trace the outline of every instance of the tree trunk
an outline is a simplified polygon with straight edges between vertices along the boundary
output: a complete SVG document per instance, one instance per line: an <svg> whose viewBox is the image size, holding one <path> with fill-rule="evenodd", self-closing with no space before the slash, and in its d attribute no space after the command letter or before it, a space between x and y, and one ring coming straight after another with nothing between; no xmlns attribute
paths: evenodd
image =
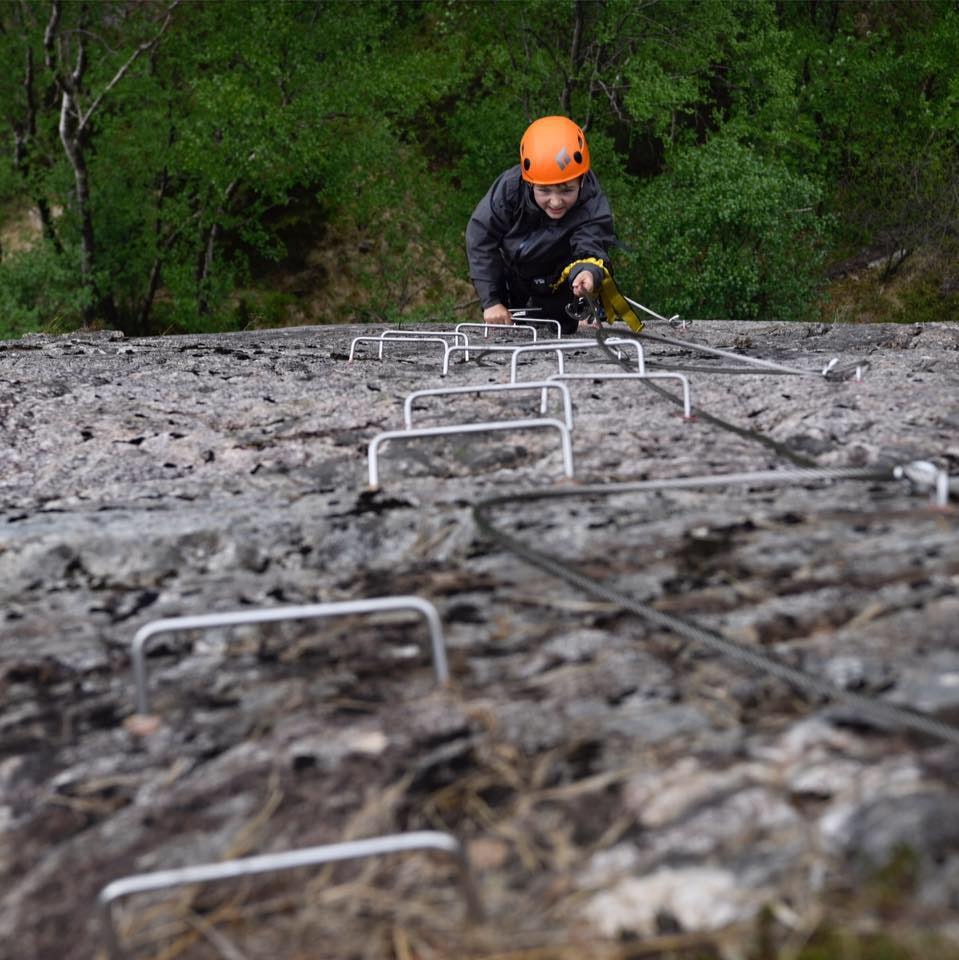
<svg viewBox="0 0 959 960"><path fill-rule="evenodd" d="M61 141L73 171L74 179L76 209L80 227L81 247L81 279L85 286L92 282L94 258L94 232L90 206L89 179L85 153L85 136L77 131L76 107L73 95L67 91L63 91L62 98L59 131Z"/></svg>
<svg viewBox="0 0 959 960"><path fill-rule="evenodd" d="M197 289L197 309L200 316L209 316L210 306L205 288L205 284L211 274L216 246L221 230L219 220L227 211L229 204L239 185L240 180L236 179L229 184L224 193L223 200L216 212L214 221L209 228L203 250L200 255L196 273Z"/></svg>
<svg viewBox="0 0 959 960"><path fill-rule="evenodd" d="M91 292L90 300L84 307L84 322L88 325L101 318L111 327L117 323L117 311L111 294L103 294L95 279L95 244L86 155L86 130L78 127L76 105L72 93L65 89L63 93L59 131L62 144L74 173L75 203L80 229L81 254L80 259L80 278L82 286Z"/></svg>
<svg viewBox="0 0 959 960"><path fill-rule="evenodd" d="M31 181L31 173L35 158L30 155L36 139L37 119L36 74L32 50L28 45L26 51L23 84L26 113L22 121L14 121L14 168L28 185ZM63 248L55 227L50 204L47 198L35 190L32 198L39 215L44 237L50 242L57 254L63 254Z"/></svg>
<svg viewBox="0 0 959 960"><path fill-rule="evenodd" d="M569 65L569 71L566 77L560 99L561 111L564 115L570 116L572 109L572 94L580 64L584 19L583 0L575 0L573 11L573 31L570 48Z"/></svg>
<svg viewBox="0 0 959 960"><path fill-rule="evenodd" d="M82 8L80 27L76 32L76 60L71 72L64 62L62 39L58 34L61 1L54 0L48 25L44 37L44 46L49 62L54 63L54 53L59 61L57 76L61 99L59 129L60 139L74 175L75 203L80 230L81 249L80 272L81 284L91 292L91 301L84 309L84 319L87 324L101 316L111 327L117 324L117 309L111 292L103 293L97 283L95 270L96 258L95 238L86 153L91 133L91 120L104 99L124 77L140 57L154 48L170 24L172 15L181 0L174 0L167 9L164 21L155 35L136 48L86 109L82 109L79 101L87 65L85 23L86 7Z"/></svg>

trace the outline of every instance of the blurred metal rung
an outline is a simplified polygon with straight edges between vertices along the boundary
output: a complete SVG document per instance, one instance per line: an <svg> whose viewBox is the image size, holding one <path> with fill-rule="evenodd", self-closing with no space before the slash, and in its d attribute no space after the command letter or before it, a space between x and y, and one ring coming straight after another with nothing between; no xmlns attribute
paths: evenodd
<svg viewBox="0 0 959 960"><path fill-rule="evenodd" d="M375 436L369 445L368 455L369 467L369 486L371 490L379 490L378 449L384 442L396 440L408 440L421 437L446 436L459 434L545 428L557 430L560 434L564 463L564 473L569 478L573 478L573 465L572 448L569 429L563 422L549 418L484 422L383 432Z"/></svg>
<svg viewBox="0 0 959 960"><path fill-rule="evenodd" d="M540 413L545 415L547 407L547 395L549 389L558 389L562 398L566 426L571 430L573 426L571 397L568 389L564 384L548 381L531 381L514 384L494 384L425 389L409 394L404 400L404 423L407 430L412 429L412 409L414 401L423 397L501 392L527 391L537 389L542 390Z"/></svg>
<svg viewBox="0 0 959 960"><path fill-rule="evenodd" d="M413 610L425 618L430 634L435 671L438 684L445 685L450 680L441 622L435 607L427 601L415 596L386 597L271 608L263 608L162 619L147 623L137 631L130 646L136 692L136 706L138 714L149 715L150 709L145 654L147 643L156 636L191 631L201 631L246 625L326 618L355 614L369 614L387 611Z"/></svg>
<svg viewBox="0 0 959 960"><path fill-rule="evenodd" d="M466 850L452 834L435 831L415 831L274 853L133 875L115 880L101 890L98 901L103 934L110 960L123 960L125 952L121 947L114 922L113 903L121 898L135 894L238 878L323 864L421 850L432 850L449 855L456 861L462 894L466 907L468 920L474 924L483 920L483 910Z"/></svg>

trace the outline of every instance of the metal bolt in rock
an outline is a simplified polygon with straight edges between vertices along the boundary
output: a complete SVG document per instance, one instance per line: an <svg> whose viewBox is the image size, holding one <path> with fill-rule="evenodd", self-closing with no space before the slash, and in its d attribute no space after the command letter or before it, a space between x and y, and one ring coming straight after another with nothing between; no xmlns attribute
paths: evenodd
<svg viewBox="0 0 959 960"><path fill-rule="evenodd" d="M937 507L944 508L948 506L951 483L948 471L942 469L930 461L913 461L907 464L899 465L893 468L893 476L898 479L906 479L917 489L922 491L929 489L932 493L932 499Z"/></svg>
<svg viewBox="0 0 959 960"><path fill-rule="evenodd" d="M416 831L281 852L134 875L111 881L98 895L98 904L104 939L110 960L121 960L125 955L117 935L112 906L118 899L135 894L231 879L316 865L419 850L434 850L451 856L457 863L462 894L470 922L480 922L483 918L483 910L466 851L453 835L436 831Z"/></svg>
<svg viewBox="0 0 959 960"><path fill-rule="evenodd" d="M537 389L542 390L540 413L545 415L547 404L547 394L549 389L559 389L563 403L566 426L571 430L573 425L571 397L568 389L564 384L548 381L533 381L515 384L500 384L470 385L459 387L435 388L416 391L406 397L404 403L404 421L406 429L412 429L412 409L414 401L423 397L479 393L526 391Z"/></svg>
<svg viewBox="0 0 959 960"><path fill-rule="evenodd" d="M564 463L564 473L567 478L572 478L574 474L571 442L569 428L563 422L550 418L484 422L384 432L376 435L370 443L368 452L369 472L369 489L379 490L378 449L384 442L398 440L407 440L421 437L440 436L509 430L550 428L558 430L560 434Z"/></svg>
<svg viewBox="0 0 959 960"><path fill-rule="evenodd" d="M271 608L263 608L162 619L145 624L134 636L131 647L136 696L137 713L146 715L150 710L145 658L145 649L148 641L159 635L265 623L326 618L354 614L367 614L387 611L412 610L422 615L428 625L437 682L443 686L449 682L449 674L441 622L435 607L427 601L415 596L387 597Z"/></svg>

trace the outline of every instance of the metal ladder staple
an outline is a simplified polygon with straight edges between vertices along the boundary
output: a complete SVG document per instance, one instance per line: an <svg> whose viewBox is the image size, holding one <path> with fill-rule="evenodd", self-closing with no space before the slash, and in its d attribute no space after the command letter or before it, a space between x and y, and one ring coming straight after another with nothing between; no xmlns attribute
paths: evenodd
<svg viewBox="0 0 959 960"><path fill-rule="evenodd" d="M524 330L532 331L532 339L535 343L538 338L538 332L534 326L522 324L495 324L472 322L461 322L456 325L455 330L457 333L463 331L467 328L475 328L484 330L483 338L488 338L491 330L503 331ZM469 344L468 335L464 333L467 338Z"/></svg>
<svg viewBox="0 0 959 960"><path fill-rule="evenodd" d="M441 622L435 607L427 601L415 596L386 597L272 608L263 608L162 619L145 624L136 632L131 645L131 655L136 693L137 713L147 715L150 710L145 654L147 643L156 636L195 630L203 631L227 627L287 621L316 619L355 614L369 614L387 611L412 610L420 614L426 621L430 634L435 674L439 685L445 685L450 681Z"/></svg>
<svg viewBox="0 0 959 960"><path fill-rule="evenodd" d="M481 351L483 355L490 353L513 353L518 350L524 349L529 350L535 349L540 351L549 350L556 352L558 361L558 370L563 373L563 364L562 351L565 345L565 341L563 344L557 343L514 346L504 345L490 345L482 347ZM445 377L449 371L449 364L451 356L455 353L466 352L466 359L469 359L469 349L478 349L474 347L450 346L447 350L444 358L441 375Z"/></svg>
<svg viewBox="0 0 959 960"><path fill-rule="evenodd" d="M379 334L380 340L385 340L442 338L450 337L454 338L454 343L469 346L469 340L468 335L457 330L453 331L426 331L395 329L386 329ZM382 359L382 344L379 350L379 358Z"/></svg>
<svg viewBox="0 0 959 960"><path fill-rule="evenodd" d="M604 339L603 345L594 340L569 340L557 345L527 345L514 348L514 355L511 360L510 377L510 383L517 381L518 359L520 354L539 352L551 349L561 351L584 349L600 349L605 345L610 347L619 346L630 346L636 348L637 358L637 365L639 373L645 373L645 355L641 344L636 339L612 337ZM561 374L565 372L561 360L558 371Z"/></svg>
<svg viewBox="0 0 959 960"><path fill-rule="evenodd" d="M451 856L457 864L461 890L469 922L482 922L484 913L467 852L454 835L436 831L414 831L280 852L133 875L114 880L102 889L97 899L103 935L110 960L123 960L125 953L120 944L114 919L113 904L122 897L171 888L239 878L321 864L420 850L434 850Z"/></svg>
<svg viewBox="0 0 959 960"><path fill-rule="evenodd" d="M407 440L420 437L424 437L524 429L538 429L545 428L558 430L560 434L564 464L564 473L567 478L572 479L574 475L572 448L569 428L561 421L550 418L484 422L383 432L375 436L369 445L368 454L369 476L369 490L374 491L379 490L378 449L384 442L396 440Z"/></svg>
<svg viewBox="0 0 959 960"><path fill-rule="evenodd" d="M540 413L545 415L547 407L547 394L550 389L558 389L562 399L566 426L572 431L573 424L571 396L568 388L562 383L553 382L554 377L547 381L534 381L512 384L469 385L458 387L434 388L415 391L406 397L404 403L404 423L407 430L412 428L412 409L414 401L423 397L483 393L525 391L537 389L542 391Z"/></svg>
<svg viewBox="0 0 959 960"><path fill-rule="evenodd" d="M511 319L515 322L516 319L525 319L531 323L554 326L557 340L562 339L562 324L556 319L540 317L531 317L527 314L539 312L540 308L509 308Z"/></svg>
<svg viewBox="0 0 959 960"><path fill-rule="evenodd" d="M444 367L447 363L450 346L447 340L440 336L434 336L418 338L414 337L392 337L384 338L372 335L366 335L354 338L351 343L348 361L353 363L357 344L363 342L374 342L379 344L379 356L382 357L382 348L385 343L394 343L398 342L417 345L428 343L440 343L444 348ZM462 347L458 348L468 351L469 347Z"/></svg>

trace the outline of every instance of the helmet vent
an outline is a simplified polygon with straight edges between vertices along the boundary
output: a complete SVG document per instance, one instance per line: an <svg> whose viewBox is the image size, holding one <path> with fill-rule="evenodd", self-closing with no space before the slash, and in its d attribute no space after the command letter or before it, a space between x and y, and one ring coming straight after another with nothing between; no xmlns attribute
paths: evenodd
<svg viewBox="0 0 959 960"><path fill-rule="evenodd" d="M574 161L578 164L582 164L583 158L582 153L578 150L574 152L573 157Z"/></svg>

